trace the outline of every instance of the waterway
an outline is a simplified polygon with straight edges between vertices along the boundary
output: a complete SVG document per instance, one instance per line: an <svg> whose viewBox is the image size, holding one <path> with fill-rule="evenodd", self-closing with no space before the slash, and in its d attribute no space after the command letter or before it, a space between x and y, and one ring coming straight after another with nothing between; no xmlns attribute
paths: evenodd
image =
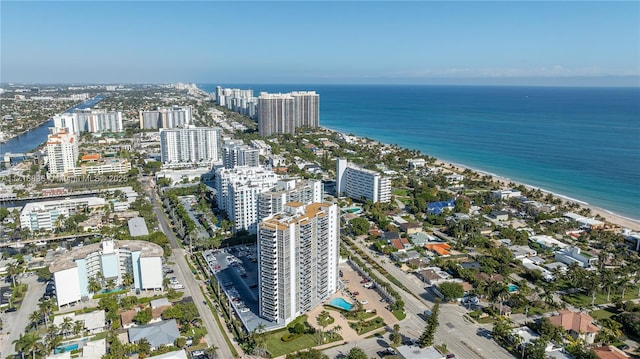
<svg viewBox="0 0 640 359"><path fill-rule="evenodd" d="M2 158L5 153L27 153L33 151L45 142L46 142L48 134L48 129L53 126L53 120L52 118L39 126L11 139L5 143L0 144L0 158ZM83 109L92 107L97 103L106 98L106 95L99 95L87 101L66 110L65 113L70 113L77 109ZM18 161L21 159L15 159L12 161Z"/></svg>

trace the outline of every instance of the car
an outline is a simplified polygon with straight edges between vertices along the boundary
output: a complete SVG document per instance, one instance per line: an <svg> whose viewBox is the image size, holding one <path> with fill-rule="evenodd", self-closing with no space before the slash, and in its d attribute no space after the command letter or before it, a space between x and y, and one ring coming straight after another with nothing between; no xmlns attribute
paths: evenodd
<svg viewBox="0 0 640 359"><path fill-rule="evenodd" d="M5 313L13 312L16 312L17 310L17 308L13 307L7 309L6 308Z"/></svg>
<svg viewBox="0 0 640 359"><path fill-rule="evenodd" d="M233 296L232 301L236 302L240 301L240 298L238 297L234 297Z"/></svg>
<svg viewBox="0 0 640 359"><path fill-rule="evenodd" d="M362 284L369 282L369 279L364 279L359 282Z"/></svg>
<svg viewBox="0 0 640 359"><path fill-rule="evenodd" d="M368 300L364 299L366 300L362 300L359 302L363 305L364 305L368 304Z"/></svg>
<svg viewBox="0 0 640 359"><path fill-rule="evenodd" d="M245 313L250 311L250 309L246 307L242 308L238 311L241 313Z"/></svg>
<svg viewBox="0 0 640 359"><path fill-rule="evenodd" d="M628 350L630 348L629 345L625 344L620 344L622 345L617 346L617 348L624 351L624 350Z"/></svg>
<svg viewBox="0 0 640 359"><path fill-rule="evenodd" d="M450 353L446 355L446 357L447 359L456 358L455 354Z"/></svg>
<svg viewBox="0 0 640 359"><path fill-rule="evenodd" d="M360 293L356 291L357 292L353 292L353 295L356 296L360 294Z"/></svg>

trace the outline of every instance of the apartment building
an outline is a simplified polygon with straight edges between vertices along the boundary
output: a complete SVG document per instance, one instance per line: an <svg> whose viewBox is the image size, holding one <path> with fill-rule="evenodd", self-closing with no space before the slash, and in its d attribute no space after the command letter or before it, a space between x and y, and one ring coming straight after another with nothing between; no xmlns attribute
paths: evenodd
<svg viewBox="0 0 640 359"><path fill-rule="evenodd" d="M319 126L319 95L313 91L301 91L295 92L273 94L262 92L258 98L258 128L260 136L269 136L273 134L288 133L295 133L295 130L300 127L310 127L314 128Z"/></svg>
<svg viewBox="0 0 640 359"><path fill-rule="evenodd" d="M216 181L215 186L217 193L216 198L219 209L225 210L230 220L234 222L234 231L243 229L253 233L257 233L258 215L258 194L268 191L276 185L278 181L278 176L274 173L262 167L236 167L231 169L223 168L219 168L216 172Z"/></svg>
<svg viewBox="0 0 640 359"><path fill-rule="evenodd" d="M193 121L192 116L192 110L191 106L175 106L171 107L161 107L155 110L147 111L140 111L140 129L158 129L163 128L165 129L183 127L190 125Z"/></svg>
<svg viewBox="0 0 640 359"><path fill-rule="evenodd" d="M190 126L186 128L169 128L160 130L161 159L162 163L170 165L195 164L211 163L220 160L222 155L221 128L199 127Z"/></svg>
<svg viewBox="0 0 640 359"><path fill-rule="evenodd" d="M79 151L77 136L67 128L54 127L49 129L48 138L46 144L46 149L48 161L48 171L49 175L56 176L62 174L75 168L76 161L78 161Z"/></svg>
<svg viewBox="0 0 640 359"><path fill-rule="evenodd" d="M337 205L328 203L314 203L306 205L299 202L289 202L283 211L264 220L259 224L258 242L259 315L268 320L284 325L288 324L298 316L309 311L337 292L338 270L338 212Z"/></svg>
<svg viewBox="0 0 640 359"><path fill-rule="evenodd" d="M92 277L104 282L111 280L118 286L123 285L125 273L129 273L133 283L133 288L140 289L163 289L163 279L162 262L163 248L151 242L132 240L123 241L111 240L104 241L77 248L55 259L49 268L55 281L58 307L77 302L94 293L89 290L89 282Z"/></svg>
<svg viewBox="0 0 640 359"><path fill-rule="evenodd" d="M260 157L259 150L244 144L242 140L226 140L222 147L222 154L224 166L229 169L239 166L255 167L260 165Z"/></svg>
<svg viewBox="0 0 640 359"><path fill-rule="evenodd" d="M360 168L350 163L345 159L337 158L336 172L337 176L336 183L336 191L338 196L343 195L358 200L367 199L374 202L388 203L391 199L391 179L382 175L378 172Z"/></svg>
<svg viewBox="0 0 640 359"><path fill-rule="evenodd" d="M77 212L103 208L106 203L105 199L97 197L88 197L86 198L73 198L51 201L33 202L25 204L20 215L20 224L21 228L33 231L38 230L50 231L55 229L59 218L67 218Z"/></svg>

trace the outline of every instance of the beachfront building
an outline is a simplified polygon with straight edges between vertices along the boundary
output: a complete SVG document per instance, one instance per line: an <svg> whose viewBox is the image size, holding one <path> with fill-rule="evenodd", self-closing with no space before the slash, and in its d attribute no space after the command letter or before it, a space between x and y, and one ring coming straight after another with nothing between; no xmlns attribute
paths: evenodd
<svg viewBox="0 0 640 359"><path fill-rule="evenodd" d="M255 118L257 111L257 99L254 95L253 90L249 89L245 90L241 89L223 88L220 86L216 86L216 102L220 105L238 113L243 114L251 118Z"/></svg>
<svg viewBox="0 0 640 359"><path fill-rule="evenodd" d="M55 259L49 268L55 282L58 307L77 302L93 294L89 287L89 283L94 279L103 284L112 280L116 286L123 286L124 278L129 276L132 281L132 287L136 289L148 290L163 289L162 256L164 251L160 246L150 242L133 240L122 241L114 240L104 240L104 241L77 248Z"/></svg>
<svg viewBox="0 0 640 359"><path fill-rule="evenodd" d="M502 200L506 200L512 198L518 198L522 196L520 191L515 190L511 189L502 189L500 190L495 190L491 192L491 196L497 199Z"/></svg>
<svg viewBox="0 0 640 359"><path fill-rule="evenodd" d="M322 202L323 197L322 182L318 180L311 180L291 178L283 178L278 181L274 188L266 192L262 193L258 196L258 219L262 220L275 214L284 211L287 203L292 202L299 202L304 204L317 203Z"/></svg>
<svg viewBox="0 0 640 359"><path fill-rule="evenodd" d="M260 136L269 136L274 134L289 133L293 134L298 127L308 127L315 128L319 126L319 95L313 91L306 92L305 91L273 94L262 92L258 98L258 128Z"/></svg>
<svg viewBox="0 0 640 359"><path fill-rule="evenodd" d="M217 192L216 197L218 207L222 210L226 211L228 217L234 224L234 232L243 229L253 233L257 233L258 215L258 195L271 189L278 183L278 176L274 173L262 167L236 167L231 169L223 168L219 168L216 172L216 178L215 188Z"/></svg>
<svg viewBox="0 0 640 359"><path fill-rule="evenodd" d="M386 203L390 202L391 198L391 179L382 175L378 172L364 169L348 163L347 159L338 158L336 172L337 176L336 183L336 191L338 196L345 195L353 199L359 200L368 199L375 203L377 202Z"/></svg>
<svg viewBox="0 0 640 359"><path fill-rule="evenodd" d="M267 218L259 224L258 239L259 316L285 326L300 315L309 311L327 299L337 291L338 271L338 247L339 221L337 205L328 203L314 203L306 205L299 202L288 202L284 211Z"/></svg>
<svg viewBox="0 0 640 359"><path fill-rule="evenodd" d="M222 154L224 166L229 169L240 166L256 167L260 165L260 159L259 150L244 144L242 140L226 140L222 146Z"/></svg>
<svg viewBox="0 0 640 359"><path fill-rule="evenodd" d="M55 127L49 129L48 140L47 138L46 147L48 166L48 174L51 176L58 176L70 170L74 169L79 155L79 149L77 136L67 128L63 127Z"/></svg>
<svg viewBox="0 0 640 359"><path fill-rule="evenodd" d="M192 123L192 110L191 106L175 106L171 107L159 107L158 109L149 111L140 111L140 129L158 129L162 128L166 129L173 128L184 127Z"/></svg>
<svg viewBox="0 0 640 359"><path fill-rule="evenodd" d="M221 137L221 128L201 127L190 126L186 128L169 128L160 130L161 160L163 164L171 166L180 166L188 164L210 164L221 159L221 149L222 145L220 135Z"/></svg>
<svg viewBox="0 0 640 359"><path fill-rule="evenodd" d="M82 213L95 210L102 210L107 203L103 198L95 197L87 197L85 198L71 198L60 200L36 202L27 203L23 208L20 215L20 224L21 228L33 231L39 230L44 231L51 231L62 224L61 221L76 213Z"/></svg>

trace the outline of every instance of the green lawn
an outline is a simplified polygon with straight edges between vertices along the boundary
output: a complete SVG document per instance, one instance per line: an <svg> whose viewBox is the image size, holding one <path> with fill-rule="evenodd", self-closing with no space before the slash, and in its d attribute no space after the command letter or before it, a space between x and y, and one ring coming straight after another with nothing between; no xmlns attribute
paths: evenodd
<svg viewBox="0 0 640 359"><path fill-rule="evenodd" d="M402 320L406 318L406 312L405 314L404 310L395 310L391 312L398 320Z"/></svg>
<svg viewBox="0 0 640 359"><path fill-rule="evenodd" d="M396 196L406 196L408 195L408 191L404 189L396 188L394 190L393 188L392 194Z"/></svg>
<svg viewBox="0 0 640 359"><path fill-rule="evenodd" d="M589 313L594 319L598 320L603 319L607 319L611 317L616 314L618 314L616 312L607 310L596 310Z"/></svg>
<svg viewBox="0 0 640 359"><path fill-rule="evenodd" d="M575 293L562 296L562 299L576 307L581 308L590 307L592 303L592 296L580 293ZM614 300L621 295L612 291L608 302L607 297L607 293L596 293L595 300L594 304L599 305L615 301ZM637 298L638 291L634 289L626 290L624 301Z"/></svg>
<svg viewBox="0 0 640 359"><path fill-rule="evenodd" d="M281 330L269 333L267 338L266 345L268 351L271 355L271 357L275 357L302 350L313 347L318 345L318 339L316 335L312 334L305 334L298 338L288 342L281 341L282 336L290 332L286 329Z"/></svg>
<svg viewBox="0 0 640 359"><path fill-rule="evenodd" d="M354 329L358 334L363 334L371 331L385 326L386 325L383 319L379 317L377 317L369 321L366 321L364 326L363 327L359 327L358 322L353 322L349 323L350 327Z"/></svg>

